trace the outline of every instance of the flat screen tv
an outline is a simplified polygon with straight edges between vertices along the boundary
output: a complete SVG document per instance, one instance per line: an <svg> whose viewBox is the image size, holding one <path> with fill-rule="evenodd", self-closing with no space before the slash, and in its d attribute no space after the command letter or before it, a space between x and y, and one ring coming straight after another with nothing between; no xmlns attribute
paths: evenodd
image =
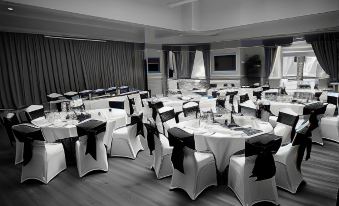
<svg viewBox="0 0 339 206"><path fill-rule="evenodd" d="M217 71L235 71L236 69L236 55L222 55L220 56L214 56L214 70Z"/></svg>

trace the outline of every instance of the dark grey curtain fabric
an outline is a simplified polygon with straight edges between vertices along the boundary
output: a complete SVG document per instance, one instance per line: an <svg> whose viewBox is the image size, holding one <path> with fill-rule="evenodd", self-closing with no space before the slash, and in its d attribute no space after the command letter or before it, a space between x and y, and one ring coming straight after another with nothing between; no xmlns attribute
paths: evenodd
<svg viewBox="0 0 339 206"><path fill-rule="evenodd" d="M80 91L88 89L108 88L112 86L128 85L133 88L144 89L145 83L144 56L143 45L131 43L106 41L104 42L82 41L46 38L42 35L24 34L0 32L0 69L1 73L0 82L0 108L21 108L33 104L40 104L46 101L46 95L54 92L63 94L68 91Z"/></svg>
<svg viewBox="0 0 339 206"><path fill-rule="evenodd" d="M167 80L169 76L168 77L169 69L169 51L165 50L162 53L163 64L164 72L162 72L162 91L165 96L167 95L168 91L168 87Z"/></svg>
<svg viewBox="0 0 339 206"><path fill-rule="evenodd" d="M309 35L305 36L306 41L311 44L315 54L319 62L319 63L326 73L330 75L330 80L334 82L338 82L339 80L338 69L339 71L339 33L325 33L323 34Z"/></svg>
<svg viewBox="0 0 339 206"><path fill-rule="evenodd" d="M272 70L273 63L275 58L276 50L278 48L274 47L264 47L265 57L265 77L268 78Z"/></svg>
<svg viewBox="0 0 339 206"><path fill-rule="evenodd" d="M192 74L193 66L194 61L195 51L189 51L188 47L182 47L180 51L173 51L174 55L175 55L177 71L177 78L180 79L190 79Z"/></svg>

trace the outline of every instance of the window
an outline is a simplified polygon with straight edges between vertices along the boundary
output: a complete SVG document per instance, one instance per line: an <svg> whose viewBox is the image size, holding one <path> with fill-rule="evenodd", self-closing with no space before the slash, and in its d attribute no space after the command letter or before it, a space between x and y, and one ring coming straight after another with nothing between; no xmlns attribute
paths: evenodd
<svg viewBox="0 0 339 206"><path fill-rule="evenodd" d="M151 73L160 73L160 58L148 58L148 72Z"/></svg>
<svg viewBox="0 0 339 206"><path fill-rule="evenodd" d="M236 69L236 55L224 55L220 56L214 56L214 71L235 71Z"/></svg>

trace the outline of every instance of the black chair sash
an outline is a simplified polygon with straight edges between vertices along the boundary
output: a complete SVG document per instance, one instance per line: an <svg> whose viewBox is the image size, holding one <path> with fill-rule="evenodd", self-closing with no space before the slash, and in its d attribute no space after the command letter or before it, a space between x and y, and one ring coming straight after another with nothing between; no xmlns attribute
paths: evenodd
<svg viewBox="0 0 339 206"><path fill-rule="evenodd" d="M257 99L261 99L262 93L264 91L253 91L253 96L257 97Z"/></svg>
<svg viewBox="0 0 339 206"><path fill-rule="evenodd" d="M129 87L127 86L123 86L119 88L120 92L120 94L129 92Z"/></svg>
<svg viewBox="0 0 339 206"><path fill-rule="evenodd" d="M285 88L280 88L280 94L283 95L288 95Z"/></svg>
<svg viewBox="0 0 339 206"><path fill-rule="evenodd" d="M14 115L11 117L5 117L3 118L4 124L7 134L9 138L10 143L13 147L13 142L15 142L15 140L12 129L12 126L19 124L19 121L16 114L15 113L11 113Z"/></svg>
<svg viewBox="0 0 339 206"><path fill-rule="evenodd" d="M138 124L137 125L137 135L139 135L139 134L143 136L144 136L143 127L143 121L142 123L143 117L143 113L141 113L137 115L135 114L134 113L131 117L131 121L130 125Z"/></svg>
<svg viewBox="0 0 339 206"><path fill-rule="evenodd" d="M94 91L95 96L98 96L105 95L105 90L103 89L98 89Z"/></svg>
<svg viewBox="0 0 339 206"><path fill-rule="evenodd" d="M41 141L45 141L41 128L35 127L32 125L26 124L22 124L13 127L13 132L15 136L20 142L24 143L23 163L23 165L27 165L30 161L32 158L33 150L33 146L32 144L34 140Z"/></svg>
<svg viewBox="0 0 339 206"><path fill-rule="evenodd" d="M183 150L185 146L190 148L194 150L195 148L194 135L187 132L179 128L175 127L168 129L168 137L170 146L173 146L173 149L171 159L174 169L176 169L181 172L184 173L183 163L184 157L184 150Z"/></svg>
<svg viewBox="0 0 339 206"><path fill-rule="evenodd" d="M240 103L241 103L245 102L249 100L249 97L247 93L243 95L240 95Z"/></svg>
<svg viewBox="0 0 339 206"><path fill-rule="evenodd" d="M144 99L148 99L149 98L148 93L149 92L145 92L143 93L139 93L140 95L142 106L143 108L144 106L144 104L142 100Z"/></svg>
<svg viewBox="0 0 339 206"><path fill-rule="evenodd" d="M111 108L120 109L124 109L124 101L109 101L109 107Z"/></svg>
<svg viewBox="0 0 339 206"><path fill-rule="evenodd" d="M327 103L333 104L337 106L338 102L338 98L333 96L327 96Z"/></svg>
<svg viewBox="0 0 339 206"><path fill-rule="evenodd" d="M269 114L268 118L269 118L269 116L273 115L270 109L270 105L265 105L261 104L260 103L259 108L257 111L257 117L259 118L263 118L263 116L261 116L265 113L263 112L268 112ZM269 119L265 119L266 123L267 121L268 123Z"/></svg>
<svg viewBox="0 0 339 206"><path fill-rule="evenodd" d="M133 105L135 105L135 101L134 98L130 98L128 97L130 112L131 115L132 113L133 115L134 111Z"/></svg>
<svg viewBox="0 0 339 206"><path fill-rule="evenodd" d="M184 117L190 116L192 116L190 115L195 113L195 116L197 119L199 111L199 106L197 105L192 107L186 107L188 108L183 107L183 111Z"/></svg>
<svg viewBox="0 0 339 206"><path fill-rule="evenodd" d="M88 136L87 141L86 151L85 154L89 154L88 153L96 160L96 135L98 134L106 131L106 122L101 121L93 119L90 119L90 120L83 122L77 125L77 132L79 137L82 136L86 135Z"/></svg>
<svg viewBox="0 0 339 206"><path fill-rule="evenodd" d="M149 102L149 106L152 110L152 116L155 121L156 118L158 108L159 109L163 107L164 107L163 102L159 101L160 102Z"/></svg>
<svg viewBox="0 0 339 206"><path fill-rule="evenodd" d="M146 123L143 125L145 125L147 132L147 141L148 147L150 151L150 155L152 155L152 151L153 152L155 148L154 135L159 136L159 133L156 126L151 124Z"/></svg>
<svg viewBox="0 0 339 206"><path fill-rule="evenodd" d="M44 115L44 108L43 108L29 112L27 112L25 113L28 120L31 122L31 121L40 117L43 117Z"/></svg>
<svg viewBox="0 0 339 206"><path fill-rule="evenodd" d="M211 89L212 88L216 88L217 86L217 84L210 84Z"/></svg>
<svg viewBox="0 0 339 206"><path fill-rule="evenodd" d="M245 157L249 157L255 155L257 155L254 166L252 171L252 175L249 177L257 177L256 181L260 181L274 177L276 171L275 162L273 156L279 149L283 138L270 134L263 134L246 140L245 145Z"/></svg>
<svg viewBox="0 0 339 206"><path fill-rule="evenodd" d="M225 104L226 100L225 98L221 98L219 97L216 101L216 106L218 107L219 106L225 108Z"/></svg>
<svg viewBox="0 0 339 206"><path fill-rule="evenodd" d="M289 114L281 112L279 112L277 122L279 122L283 124L288 125L292 127L291 135L290 138L292 142L294 135L295 137L295 128L299 120L299 116L296 116Z"/></svg>
<svg viewBox="0 0 339 206"><path fill-rule="evenodd" d="M217 98L218 96L218 95L217 91L212 91L212 96L213 98Z"/></svg>
<svg viewBox="0 0 339 206"><path fill-rule="evenodd" d="M84 90L86 91L79 92L80 97L83 98L90 97L88 96L94 92L91 90L86 90L88 91Z"/></svg>
<svg viewBox="0 0 339 206"><path fill-rule="evenodd" d="M264 92L265 91L266 91L270 89L270 86L262 86Z"/></svg>
<svg viewBox="0 0 339 206"><path fill-rule="evenodd" d="M314 97L317 101L320 101L320 97L322 94L322 92L315 92Z"/></svg>
<svg viewBox="0 0 339 206"><path fill-rule="evenodd" d="M233 105L234 96L238 94L238 91L233 91L235 92L226 92L226 95L224 96L229 96L227 95L231 96L229 98L229 103Z"/></svg>
<svg viewBox="0 0 339 206"><path fill-rule="evenodd" d="M176 113L175 115L174 109L170 109L172 110L164 111L166 112L159 113L160 118L163 123L169 121L171 119L175 119L176 117ZM165 127L164 130L165 132Z"/></svg>
<svg viewBox="0 0 339 206"><path fill-rule="evenodd" d="M310 157L312 146L312 141L311 136L312 136L309 125L306 125L303 129L299 130L296 135L294 141L293 139L292 146L300 145L299 146L297 153L296 164L298 171L301 171L301 166L302 160L304 156L305 150L307 150L306 156L305 158L306 162Z"/></svg>
<svg viewBox="0 0 339 206"><path fill-rule="evenodd" d="M106 93L112 94L116 94L116 87L110 87L112 88L108 88L106 91Z"/></svg>

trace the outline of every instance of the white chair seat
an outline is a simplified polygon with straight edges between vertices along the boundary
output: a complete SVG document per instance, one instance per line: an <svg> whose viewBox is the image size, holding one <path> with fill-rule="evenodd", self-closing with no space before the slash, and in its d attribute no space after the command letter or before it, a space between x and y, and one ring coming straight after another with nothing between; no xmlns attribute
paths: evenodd
<svg viewBox="0 0 339 206"><path fill-rule="evenodd" d="M276 126L278 117L276 116L270 116L269 118L269 122L272 126L274 128Z"/></svg>
<svg viewBox="0 0 339 206"><path fill-rule="evenodd" d="M93 158L90 154L86 154L87 142L87 136L84 136L80 137L75 146L76 153L76 157L78 172L79 176L82 177L88 173L92 171L99 170L107 172L108 170L108 164L106 150L103 141L104 132L101 133L96 136L97 140L96 141L96 159Z"/></svg>
<svg viewBox="0 0 339 206"><path fill-rule="evenodd" d="M66 169L65 153L63 147L61 143L49 143L34 141L33 144L32 159L24 166L22 166L22 170L21 181L22 182L29 179L35 179L40 181L46 184L58 174L62 171Z"/></svg>
<svg viewBox="0 0 339 206"><path fill-rule="evenodd" d="M153 156L154 156L152 168L154 168L155 174L156 172L157 179L160 179L166 177L171 176L173 172L173 169L171 160L172 150L173 152L173 147L169 146L169 142L167 138L162 134L159 134L159 138L158 136L154 136L155 148Z"/></svg>
<svg viewBox="0 0 339 206"><path fill-rule="evenodd" d="M320 126L321 136L324 138L329 139L333 141L339 142L339 118L337 117L324 117L321 119Z"/></svg>
<svg viewBox="0 0 339 206"><path fill-rule="evenodd" d="M137 136L137 126L135 123L134 125L130 125L125 127L120 128L114 131L113 132L112 137L113 135L110 152L109 151L110 156L114 156L125 157L135 159L139 151L144 149L141 143L140 139L140 135Z"/></svg>

